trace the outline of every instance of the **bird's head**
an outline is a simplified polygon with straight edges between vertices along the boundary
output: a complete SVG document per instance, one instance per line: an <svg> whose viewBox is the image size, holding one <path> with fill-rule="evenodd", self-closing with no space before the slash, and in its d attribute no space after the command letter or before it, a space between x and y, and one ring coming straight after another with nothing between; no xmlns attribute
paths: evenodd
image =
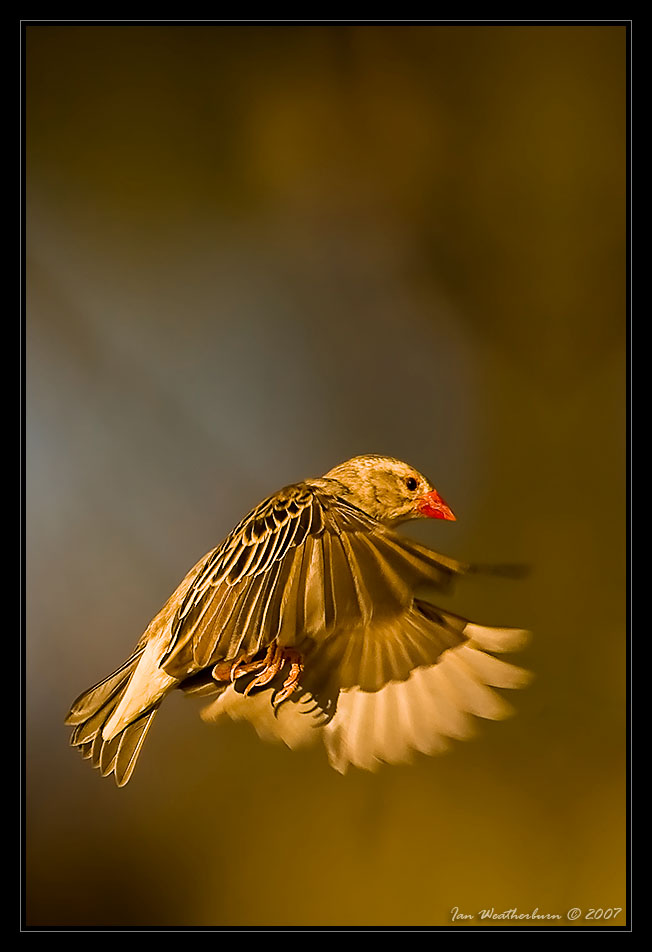
<svg viewBox="0 0 652 952"><path fill-rule="evenodd" d="M325 474L324 478L335 480L344 487L343 498L385 525L393 525L413 519L428 518L455 520L455 516L427 478L408 464L393 458L369 455L356 457L340 464Z"/></svg>

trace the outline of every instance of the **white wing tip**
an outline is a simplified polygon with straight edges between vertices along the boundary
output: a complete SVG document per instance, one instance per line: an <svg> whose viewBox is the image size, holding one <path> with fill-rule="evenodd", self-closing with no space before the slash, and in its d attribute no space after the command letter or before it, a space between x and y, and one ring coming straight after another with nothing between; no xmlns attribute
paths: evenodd
<svg viewBox="0 0 652 952"><path fill-rule="evenodd" d="M515 628L497 628L468 623L464 630L464 635L475 645L485 650L501 653L521 650L530 640L531 634L528 630Z"/></svg>

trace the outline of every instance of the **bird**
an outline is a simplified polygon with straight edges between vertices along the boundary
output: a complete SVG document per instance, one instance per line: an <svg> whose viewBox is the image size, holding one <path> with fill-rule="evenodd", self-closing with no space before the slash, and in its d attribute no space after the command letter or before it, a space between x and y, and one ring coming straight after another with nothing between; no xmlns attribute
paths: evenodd
<svg viewBox="0 0 652 952"><path fill-rule="evenodd" d="M510 704L494 688L523 688L530 680L529 672L495 655L521 650L530 634L522 628L482 626L434 605L431 592L449 592L456 579L483 567L446 557L396 531L400 524L416 519L456 520L452 510L429 480L409 464L391 457L364 454L345 461L321 476L286 486L255 506L223 541L195 564L148 626L124 664L76 698L65 720L73 729L70 742L104 777L112 774L118 787L128 783L160 705L171 691L212 699L201 715L207 721L248 720L262 739L281 741L293 750L322 740L331 766L343 774L350 766L373 771L381 765L410 762L417 753L430 755L446 751L450 740L465 740L474 734L474 716L498 721L513 712Z"/></svg>

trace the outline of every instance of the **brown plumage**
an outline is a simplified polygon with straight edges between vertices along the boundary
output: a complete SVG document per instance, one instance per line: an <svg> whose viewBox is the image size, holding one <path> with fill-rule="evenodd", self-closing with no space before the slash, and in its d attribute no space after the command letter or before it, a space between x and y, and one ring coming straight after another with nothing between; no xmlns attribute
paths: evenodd
<svg viewBox="0 0 652 952"><path fill-rule="evenodd" d="M519 629L482 627L438 608L416 595L421 587L443 591L473 566L444 557L394 532L391 527L412 518L456 518L426 478L404 462L384 457L362 456L341 464L322 477L286 487L257 506L224 541L195 565L145 631L130 658L110 676L78 697L65 721L74 727L71 742L105 775L113 773L119 786L129 780L151 722L164 697L172 690L216 697L202 715L209 721L227 715L250 720L262 738L282 740L292 748L323 738L331 765L343 773L350 764L364 768L408 760L414 750L432 754L446 748L446 738L466 738L473 732L470 714L498 720L510 712L507 703L490 687L513 688L526 684L528 673L493 656L522 647L527 634Z"/></svg>

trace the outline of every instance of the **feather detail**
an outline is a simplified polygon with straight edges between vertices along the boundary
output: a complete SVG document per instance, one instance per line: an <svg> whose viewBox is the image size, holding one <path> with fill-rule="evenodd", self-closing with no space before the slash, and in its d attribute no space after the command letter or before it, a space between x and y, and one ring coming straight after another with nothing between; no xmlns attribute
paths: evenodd
<svg viewBox="0 0 652 952"><path fill-rule="evenodd" d="M140 648L117 670L79 697L73 704L66 722L75 726L70 739L71 746L79 748L83 759L90 759L93 766L99 769L102 776L107 776L114 772L117 785L123 786L130 778L141 750L145 737L158 708L158 704L129 724L120 732L108 740L103 739L103 729L124 697L145 652Z"/></svg>

